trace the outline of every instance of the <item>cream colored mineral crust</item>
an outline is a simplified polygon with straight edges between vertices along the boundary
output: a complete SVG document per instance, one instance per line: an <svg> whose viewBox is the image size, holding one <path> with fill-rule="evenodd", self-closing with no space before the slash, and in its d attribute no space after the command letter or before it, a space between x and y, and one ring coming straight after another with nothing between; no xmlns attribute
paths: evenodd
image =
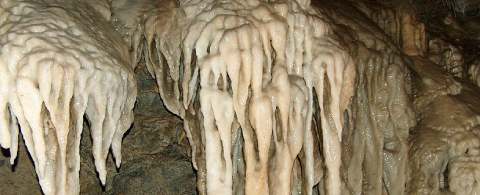
<svg viewBox="0 0 480 195"><path fill-rule="evenodd" d="M318 184L319 194L381 194L385 191L390 194L400 194L404 192L408 177L408 129L416 124L410 97L410 75L401 52L393 41L352 5L345 3L336 4L318 1L312 7L308 1L179 1L117 1L112 4L112 21L137 57L134 62L141 61L142 50L150 72L156 77L162 97L167 107L174 113L185 119L185 130L192 146L193 164L197 171L198 190L200 194L311 194L313 186ZM422 27L416 37L408 48L414 52L417 47L422 48ZM399 35L409 37L411 33L406 32Z"/></svg>
<svg viewBox="0 0 480 195"><path fill-rule="evenodd" d="M42 190L47 195L79 194L79 175L80 163L79 148L84 116L88 117L93 141L93 153L97 170L101 181L105 185L106 175L105 161L111 146L118 167L121 161L121 141L123 134L130 126L133 120L133 108L136 96L136 83L127 48L108 21L89 4L79 1L22 1L6 0L0 2L0 141L2 148L10 148L12 164L17 155L19 126L29 152L33 160Z"/></svg>
<svg viewBox="0 0 480 195"><path fill-rule="evenodd" d="M16 1L0 1L0 146L10 148L13 163L17 150L19 126L35 165L44 194L79 194L79 144L84 114L88 119L92 133L95 164L103 185L106 178L105 160L111 147L118 167L121 159L120 146L121 138L132 122L132 111L136 95L136 85L132 69L144 61L149 72L156 79L160 94L166 107L184 120L184 128L192 149L192 163L197 172L198 194L304 194L353 195L450 194L478 194L480 190L480 133L479 88L460 79L467 78L478 85L480 81L479 60L465 66L461 49L439 39L427 39L424 24L418 21L410 5L401 0L381 1L278 0L274 1L250 0L74 0L66 1L44 0Z"/></svg>
<svg viewBox="0 0 480 195"><path fill-rule="evenodd" d="M477 86L459 79L443 71L437 64L425 59L414 57L413 69L417 73L415 89L415 109L418 114L418 125L412 131L409 160L412 171L408 194L478 194L480 190L479 182L480 178L480 127L480 103L478 99L480 92Z"/></svg>
<svg viewBox="0 0 480 195"><path fill-rule="evenodd" d="M310 2L283 1L273 2L255 1L181 1L177 4L172 1L145 1L134 2L120 1L113 3L112 20L133 50L134 55L140 53L139 49L147 48L146 57L147 67L157 79L161 95L168 109L185 119L185 129L193 149L193 163L198 172L199 194L289 194L304 191L309 195L316 183L314 153L316 147L320 147L313 136L322 135L325 166L326 191L330 194L341 194L342 186L340 171L342 130L344 126L344 113L353 94L356 71L351 57L347 52L343 43L338 40L316 10L311 7ZM312 128L314 103L324 108L317 110L319 129ZM303 187L292 186L299 176ZM125 12L130 6L135 8ZM140 40L143 35L145 40Z"/></svg>

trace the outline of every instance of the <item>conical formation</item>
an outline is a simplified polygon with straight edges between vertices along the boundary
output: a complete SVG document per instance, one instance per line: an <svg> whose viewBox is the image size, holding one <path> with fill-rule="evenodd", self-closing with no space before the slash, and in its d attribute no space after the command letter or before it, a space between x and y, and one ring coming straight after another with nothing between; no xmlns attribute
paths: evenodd
<svg viewBox="0 0 480 195"><path fill-rule="evenodd" d="M129 128L133 120L133 108L136 96L136 84L127 48L120 37L106 19L90 5L83 2L72 1L68 2L42 1L2 1L0 5L0 14L2 18L0 26L0 111L0 143L3 148L10 148L12 164L17 155L19 127L34 163L42 190L46 194L79 194L79 173L80 165L79 146L85 115L90 125L93 142L93 152L97 169L102 183L106 180L105 161L111 146L118 167L121 161L121 140L125 131Z"/></svg>
<svg viewBox="0 0 480 195"><path fill-rule="evenodd" d="M330 194L341 194L342 188L340 169L342 157L341 141L345 118L345 111L353 94L356 74L354 62L339 39L334 36L330 28L308 2L282 1L271 3L260 1L186 1L145 1L134 2L118 1L112 3L112 21L132 49L134 64L144 57L150 72L156 77L161 94L167 108L185 120L185 130L192 146L194 167L198 170L198 189L201 194L289 194L293 191L310 194L323 175L325 166L326 191ZM320 157L320 147L324 156ZM322 142L317 138L321 135ZM132 8L127 13L126 8Z"/></svg>

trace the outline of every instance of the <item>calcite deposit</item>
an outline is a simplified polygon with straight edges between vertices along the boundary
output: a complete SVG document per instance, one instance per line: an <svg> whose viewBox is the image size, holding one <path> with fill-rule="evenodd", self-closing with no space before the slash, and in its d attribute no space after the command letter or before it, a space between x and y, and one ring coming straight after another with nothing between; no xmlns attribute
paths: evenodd
<svg viewBox="0 0 480 195"><path fill-rule="evenodd" d="M156 89L148 89L159 93L161 101L145 101L143 94L136 109L143 123L135 122L135 131L128 136L142 141L128 141L138 154L144 152L152 142L186 137L190 144L192 167L196 172L197 194L356 194L480 194L480 138L477 131L480 123L480 88L480 60L460 43L447 38L461 33L439 36L425 20L419 9L426 4L439 6L454 14L445 14L444 24L457 24L455 17L462 14L466 17L473 11L466 6L475 2L445 1L438 3L428 1L372 0L357 1L295 0L264 1L260 0L43 0L8 0L0 3L0 90L0 108L0 146L9 148L13 163L17 153L19 128L33 162L44 194L79 194L80 153L79 146L85 117L93 140L92 153L101 184L105 185L108 155L110 148L118 168L121 162L121 140L133 121L133 107L138 92L133 70L145 69L156 81ZM184 133L158 138L139 133L142 127L150 129L153 124L166 119L147 105L163 104L173 114L183 120ZM162 157L140 160L128 157L127 166L120 169L111 193L147 193L144 188L135 192L127 188L122 174L147 170L146 165L176 164ZM160 150L147 155L159 155L166 146L161 144ZM165 172L166 168L150 168L155 171ZM176 130L165 130L166 134L175 134ZM151 179L143 185L163 180Z"/></svg>
<svg viewBox="0 0 480 195"><path fill-rule="evenodd" d="M136 97L136 84L127 48L120 37L99 12L93 11L92 6L84 2L28 1L1 1L0 11L2 18L0 28L0 73L0 90L0 145L4 148L10 148L11 164L16 157L18 145L19 129L34 163L40 184L45 194L78 194L80 162L79 149L84 117L88 119L91 128L93 154L101 182L105 184L106 176L105 160L111 147L119 167L121 160L121 142L124 132L128 130L133 119L132 111Z"/></svg>

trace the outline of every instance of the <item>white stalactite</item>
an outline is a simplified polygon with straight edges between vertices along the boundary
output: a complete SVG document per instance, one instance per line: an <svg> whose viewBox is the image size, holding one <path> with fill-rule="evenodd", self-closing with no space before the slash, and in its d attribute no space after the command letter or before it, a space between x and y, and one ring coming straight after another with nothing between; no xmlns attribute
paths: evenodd
<svg viewBox="0 0 480 195"><path fill-rule="evenodd" d="M136 84L127 51L121 39L107 21L99 13L90 11L93 7L83 2L73 1L68 2L44 1L3 1L0 5L0 14L3 18L0 27L0 75L1 73L0 86L2 90L0 101L0 143L2 147L9 148L12 155L11 164L16 157L18 140L18 123L29 152L34 162L42 189L45 194L79 194L79 176L80 162L79 149L84 115L89 120L93 142L93 151L95 162L101 181L105 185L106 175L105 161L111 144L118 167L121 161L120 143L124 132L129 128L133 120L133 108L136 96Z"/></svg>
<svg viewBox="0 0 480 195"><path fill-rule="evenodd" d="M329 194L341 194L341 144L344 113L354 92L355 70L352 59L342 44L336 40L328 26L311 6L309 1L281 1L268 3L261 1L181 1L177 4L170 1L155 2L148 0L135 2L119 1L113 3L112 20L133 50L133 54L139 54L143 43L147 48L145 54L148 70L156 77L160 93L168 109L186 120L185 129L192 146L193 162L195 168L205 172L205 180L199 179L199 190L201 194L234 194L234 173L238 173L233 153L238 142L243 145L245 168L245 194L288 194L292 192L290 179L296 159L303 148L307 162L302 162L308 171L303 171L307 192L311 193L314 184L314 148L311 125L314 110L313 101L316 95L322 109L317 111L321 117L323 140L327 171L327 187ZM243 140L232 139L237 136L238 123L241 129ZM121 11L130 7L136 8L129 12ZM142 55L136 55L134 62L139 61ZM145 44L140 40L145 35Z"/></svg>

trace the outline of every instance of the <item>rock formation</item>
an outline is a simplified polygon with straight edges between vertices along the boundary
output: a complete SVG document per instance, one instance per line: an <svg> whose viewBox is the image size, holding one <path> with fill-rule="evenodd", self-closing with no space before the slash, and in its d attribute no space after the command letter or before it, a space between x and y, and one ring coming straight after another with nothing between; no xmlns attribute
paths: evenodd
<svg viewBox="0 0 480 195"><path fill-rule="evenodd" d="M12 161L16 158L19 128L34 164L44 194L79 194L80 142L85 114L93 141L92 145L96 168L103 186L107 177L106 159L111 148L118 168L121 161L120 142L133 121L132 111L138 88L160 94L161 100L152 101L153 96L139 95L135 113L139 116L132 133L127 135L143 141L129 141L138 153L158 156L167 145L151 147L160 149L154 153L140 145L158 141L138 132L165 116L150 108L163 103L168 110L183 120L184 135L174 130L166 130L164 139L181 141L186 136L191 148L192 167L196 170L197 193L204 194L478 194L480 137L476 131L480 122L480 108L478 104L479 60L459 43L430 33L432 26L423 22L424 18L418 9L427 1L360 1L290 0L272 1L250 0L119 0L21 1L12 0L0 3L3 21L0 25L0 87L3 91L0 95L4 111L0 111L0 145L10 149ZM155 170L163 173L165 169L144 167L157 165L161 158L149 157L138 160L129 155L127 166L120 168L120 172ZM451 10L455 15L471 13L460 1L445 1L439 5ZM155 79L156 87L142 86L148 78L143 75L137 85L134 75L134 68L147 72ZM131 191L123 185L114 185L107 190L113 193L147 193L143 191ZM114 176L113 182L124 183L129 180ZM446 14L445 21L454 24L456 19Z"/></svg>

